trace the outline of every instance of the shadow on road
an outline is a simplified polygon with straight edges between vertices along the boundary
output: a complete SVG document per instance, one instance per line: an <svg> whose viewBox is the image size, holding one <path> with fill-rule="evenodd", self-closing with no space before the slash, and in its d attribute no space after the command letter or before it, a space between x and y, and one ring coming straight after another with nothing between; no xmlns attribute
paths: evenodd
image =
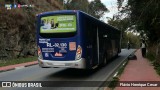
<svg viewBox="0 0 160 90"><path fill-rule="evenodd" d="M71 69L67 69L60 71L57 72L49 75L48 78L50 78L54 77L55 79L55 77L66 78L73 78L71 79L76 78L87 78L91 76L98 71L98 69L92 70L85 70L79 69L75 69L69 68Z"/></svg>
<svg viewBox="0 0 160 90"><path fill-rule="evenodd" d="M75 69L71 68L62 70L55 73L51 74L46 77L49 79L58 78L62 78L65 79L63 78L70 79L77 79L75 78L79 79L84 78L82 79L90 77L95 74L97 73L102 69L106 67L107 67L108 63L109 64L116 59L120 57L119 55L118 57L112 58L112 59L108 61L107 65L102 67L101 66L97 68L92 70L93 69L86 69L88 70L80 69Z"/></svg>

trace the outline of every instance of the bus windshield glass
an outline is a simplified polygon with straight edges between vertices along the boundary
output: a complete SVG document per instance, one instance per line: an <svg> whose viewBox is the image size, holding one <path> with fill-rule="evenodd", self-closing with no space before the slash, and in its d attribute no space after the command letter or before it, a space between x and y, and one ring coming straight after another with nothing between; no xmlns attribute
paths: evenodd
<svg viewBox="0 0 160 90"><path fill-rule="evenodd" d="M44 17L41 18L40 33L42 34L46 34L61 33L71 33L76 32L76 16L74 15L56 15L52 16L48 16Z"/></svg>

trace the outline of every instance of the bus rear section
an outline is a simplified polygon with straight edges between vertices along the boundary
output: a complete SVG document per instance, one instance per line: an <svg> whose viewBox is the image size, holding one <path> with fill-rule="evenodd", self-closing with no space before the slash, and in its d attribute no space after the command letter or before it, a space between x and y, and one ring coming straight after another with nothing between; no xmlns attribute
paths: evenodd
<svg viewBox="0 0 160 90"><path fill-rule="evenodd" d="M46 13L40 14L37 16L38 20L37 27L37 36L38 54L38 58L39 66L44 67L61 67L78 68L85 68L85 61L83 57L82 59L82 48L80 44L79 35L78 37L77 17L77 13L75 12L49 12L51 13Z"/></svg>

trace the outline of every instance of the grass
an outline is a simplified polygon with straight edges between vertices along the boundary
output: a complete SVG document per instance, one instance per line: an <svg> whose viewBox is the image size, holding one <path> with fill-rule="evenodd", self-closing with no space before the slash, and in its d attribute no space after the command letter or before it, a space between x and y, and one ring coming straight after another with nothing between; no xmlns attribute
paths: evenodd
<svg viewBox="0 0 160 90"><path fill-rule="evenodd" d="M128 63L128 59L124 64L125 65L121 66L118 70L118 72L117 76L113 77L112 80L108 86L110 88L113 90L115 90L113 89L117 86L119 79L119 75L120 77L123 72L125 68Z"/></svg>
<svg viewBox="0 0 160 90"><path fill-rule="evenodd" d="M154 68L156 71L159 76L160 74L160 64L155 61L153 63Z"/></svg>
<svg viewBox="0 0 160 90"><path fill-rule="evenodd" d="M118 77L113 77L112 80L108 86L108 87L112 89L112 90L117 86L119 79Z"/></svg>
<svg viewBox="0 0 160 90"><path fill-rule="evenodd" d="M160 64L156 62L156 59L154 54L148 52L147 55L148 60L153 64L154 68L156 71L159 76L160 74Z"/></svg>
<svg viewBox="0 0 160 90"><path fill-rule="evenodd" d="M157 74L160 75L160 64L156 69Z"/></svg>
<svg viewBox="0 0 160 90"><path fill-rule="evenodd" d="M148 52L146 56L150 61L155 61L155 55L152 53Z"/></svg>
<svg viewBox="0 0 160 90"><path fill-rule="evenodd" d="M34 57L30 57L22 58L15 59L5 60L0 60L0 67L5 66L17 64L28 62L35 61L37 60L37 57L35 55Z"/></svg>
<svg viewBox="0 0 160 90"><path fill-rule="evenodd" d="M120 69L119 67L118 74L120 76L122 74L125 68L125 67L128 63L128 61L126 61L126 62Z"/></svg>

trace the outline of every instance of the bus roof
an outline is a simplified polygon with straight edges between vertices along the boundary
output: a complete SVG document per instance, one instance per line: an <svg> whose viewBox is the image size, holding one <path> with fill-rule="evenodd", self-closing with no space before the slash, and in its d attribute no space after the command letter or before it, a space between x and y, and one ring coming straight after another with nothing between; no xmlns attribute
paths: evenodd
<svg viewBox="0 0 160 90"><path fill-rule="evenodd" d="M61 13L75 13L79 11L80 10L56 10L58 11L53 11L43 12L37 15L43 16L44 15L56 14Z"/></svg>
<svg viewBox="0 0 160 90"><path fill-rule="evenodd" d="M44 12L37 15L38 16L43 16L47 15L58 14L63 13L61 14L68 13L81 13L85 15L89 18L91 18L95 20L99 23L105 25L106 25L111 28L116 30L121 31L116 28L98 19L82 11L78 10L56 10L58 11L54 11Z"/></svg>

